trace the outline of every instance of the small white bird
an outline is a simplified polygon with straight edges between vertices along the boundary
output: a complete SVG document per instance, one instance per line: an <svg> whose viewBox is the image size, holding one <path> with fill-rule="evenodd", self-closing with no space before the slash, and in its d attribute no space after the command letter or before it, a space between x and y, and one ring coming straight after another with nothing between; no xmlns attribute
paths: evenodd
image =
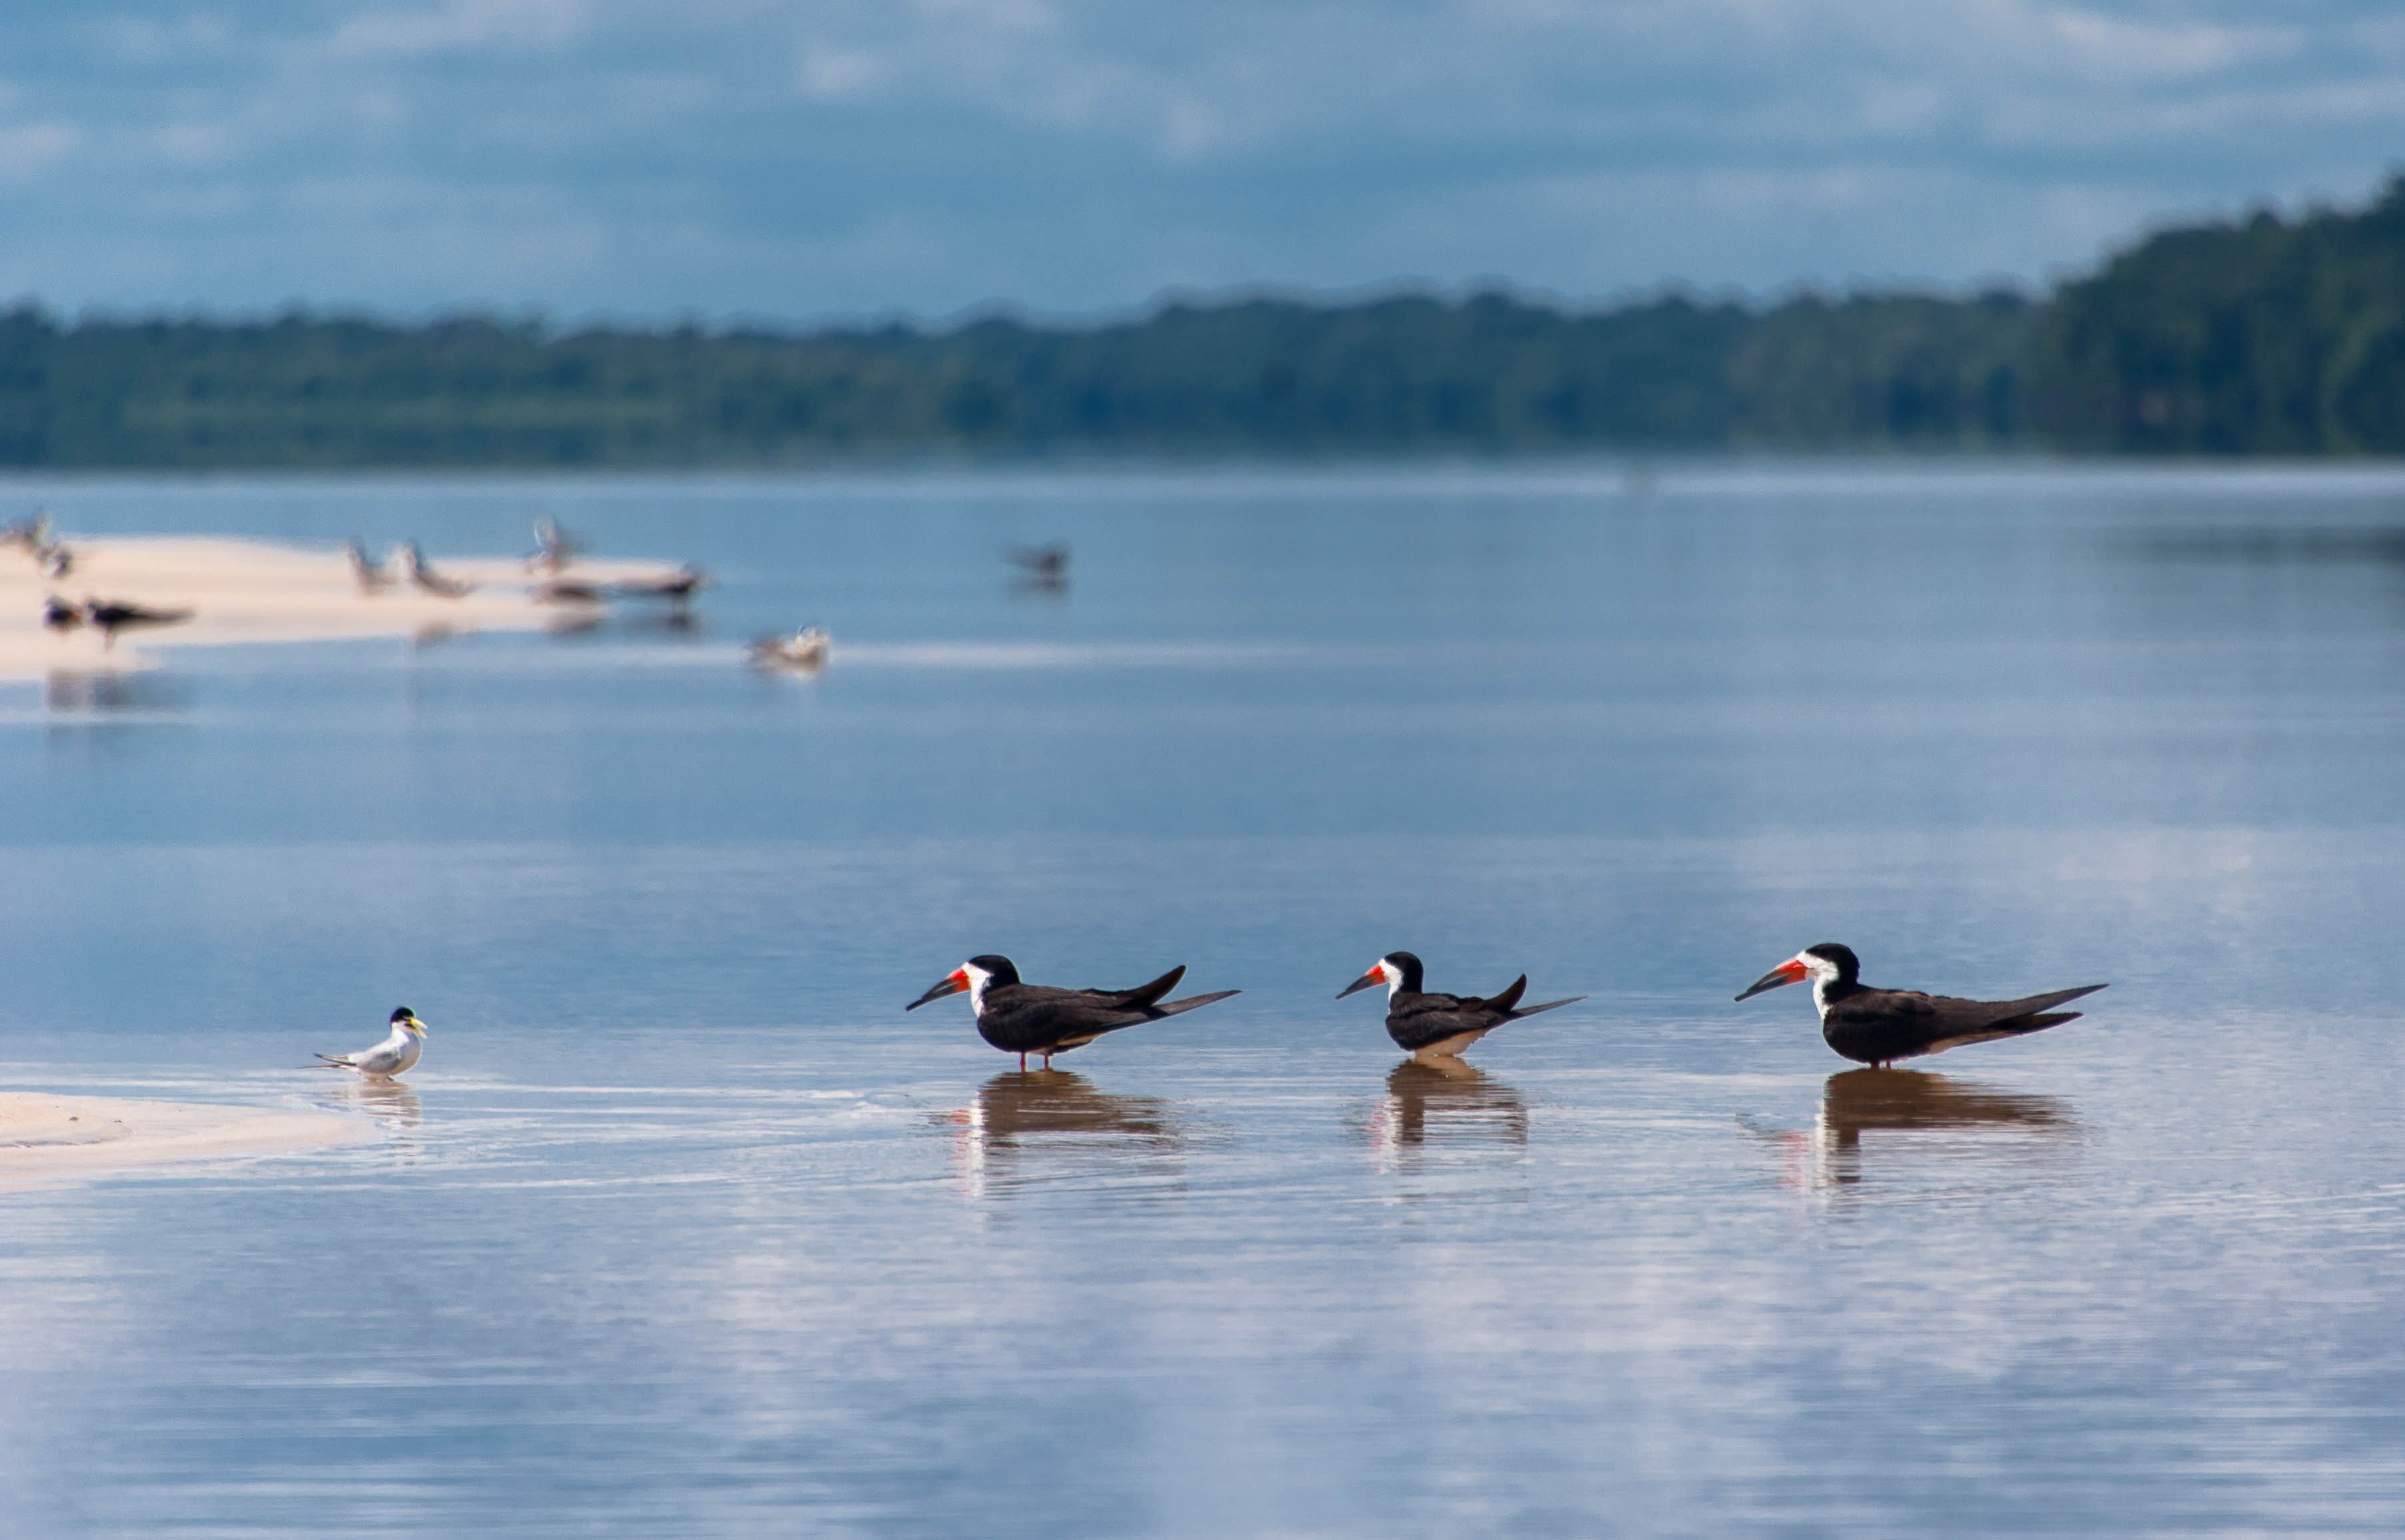
<svg viewBox="0 0 2405 1540"><path fill-rule="evenodd" d="M372 1048L349 1055L338 1056L316 1055L324 1067L351 1069L369 1078L385 1079L407 1071L420 1060L427 1027L404 1005L392 1012L390 1035Z"/></svg>
<svg viewBox="0 0 2405 1540"><path fill-rule="evenodd" d="M572 534L552 518L545 515L535 523L534 532L539 543L538 550L526 558L527 565L532 569L556 573L562 571L585 549L586 542L580 537Z"/></svg>
<svg viewBox="0 0 2405 1540"><path fill-rule="evenodd" d="M814 673L824 665L831 639L829 633L822 627L809 626L790 634L778 634L759 637L747 644L747 655L755 665L763 667L781 667Z"/></svg>

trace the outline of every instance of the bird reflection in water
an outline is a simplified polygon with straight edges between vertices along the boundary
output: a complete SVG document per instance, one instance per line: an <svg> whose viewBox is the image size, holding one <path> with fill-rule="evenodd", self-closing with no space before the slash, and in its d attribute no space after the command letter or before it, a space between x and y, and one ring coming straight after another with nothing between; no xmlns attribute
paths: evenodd
<svg viewBox="0 0 2405 1540"><path fill-rule="evenodd" d="M1523 1150L1528 1141L1528 1112L1517 1091L1462 1059L1446 1057L1425 1060L1409 1058L1397 1063L1387 1077L1386 1093L1367 1122L1367 1135L1382 1167L1395 1165L1406 1152L1416 1153L1429 1145Z"/></svg>
<svg viewBox="0 0 2405 1540"><path fill-rule="evenodd" d="M419 1096L406 1084L381 1077L368 1076L343 1085L334 1089L332 1099L338 1105L365 1113L376 1121L405 1162L414 1158L420 1145L415 1132L423 1121Z"/></svg>
<svg viewBox="0 0 2405 1540"><path fill-rule="evenodd" d="M53 712L113 713L183 709L192 703L189 681L152 672L103 672L57 671L48 675L45 683L45 706Z"/></svg>
<svg viewBox="0 0 2405 1540"><path fill-rule="evenodd" d="M973 1197L1044 1177L1127 1174L1131 1169L1160 1174L1162 1158L1182 1154L1188 1135L1173 1101L1103 1093L1081 1074L1061 1070L1010 1071L999 1073L979 1087L974 1105L947 1115L955 1132L955 1157L965 1188Z"/></svg>
<svg viewBox="0 0 2405 1540"><path fill-rule="evenodd" d="M1792 1155L1791 1183L1807 1188L1856 1184L1862 1181L1865 1134L1992 1134L2016 1136L2015 1148L2058 1143L2077 1137L2078 1122L2064 1103L2046 1096L1997 1090L1924 1071L1865 1068L1834 1073L1825 1082L1820 1113L1810 1133L1777 1135Z"/></svg>

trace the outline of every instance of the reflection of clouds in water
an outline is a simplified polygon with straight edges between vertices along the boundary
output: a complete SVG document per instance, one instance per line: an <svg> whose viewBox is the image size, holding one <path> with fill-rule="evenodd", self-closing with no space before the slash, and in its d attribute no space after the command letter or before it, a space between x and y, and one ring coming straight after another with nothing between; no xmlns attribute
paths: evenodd
<svg viewBox="0 0 2405 1540"><path fill-rule="evenodd" d="M1424 1060L1407 1058L1398 1063L1387 1077L1385 1093L1365 1123L1366 1135L1382 1169L1394 1165L1407 1153L1416 1153L1428 1146L1521 1150L1528 1141L1528 1116L1526 1103L1512 1087L1461 1059Z"/></svg>
<svg viewBox="0 0 2405 1540"><path fill-rule="evenodd" d="M1820 1112L1810 1132L1772 1135L1790 1155L1789 1183L1807 1190L1861 1183L1867 1151L1881 1151L1874 1159L1902 1159L1907 1150L1932 1151L1929 1142L1881 1138L1885 1135L1949 1134L2004 1136L1947 1145L1947 1155L1975 1161L1980 1150L2023 1153L2034 1146L2053 1146L2077 1138L2078 1122L2065 1102L2047 1096L1995 1090L1921 1071L1861 1069L1831 1074L1824 1086Z"/></svg>
<svg viewBox="0 0 2405 1540"><path fill-rule="evenodd" d="M1173 1101L1103 1093L1082 1075L1061 1070L1011 1071L1002 1072L979 1087L974 1105L948 1115L955 1130L955 1164L971 1197L1045 1177L1122 1174L1132 1169L1158 1172L1157 1158L1183 1152L1188 1131Z"/></svg>

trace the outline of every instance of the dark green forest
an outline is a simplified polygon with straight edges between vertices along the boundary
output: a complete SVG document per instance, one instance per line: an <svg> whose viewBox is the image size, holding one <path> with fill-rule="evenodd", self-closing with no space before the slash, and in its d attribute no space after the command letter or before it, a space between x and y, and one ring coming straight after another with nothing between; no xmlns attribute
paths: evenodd
<svg viewBox="0 0 2405 1540"><path fill-rule="evenodd" d="M1135 320L1086 326L990 317L946 329L574 329L471 315L415 324L299 311L266 319L57 317L30 303L0 315L0 464L30 468L255 468L763 465L897 456L1490 455L1596 451L2057 452L2228 455L2394 455L2405 451L2405 178L2364 209L2164 230L2048 294L1801 296L1761 306L1674 295L1586 312L1493 293L1328 303L1264 298L1166 304Z"/></svg>

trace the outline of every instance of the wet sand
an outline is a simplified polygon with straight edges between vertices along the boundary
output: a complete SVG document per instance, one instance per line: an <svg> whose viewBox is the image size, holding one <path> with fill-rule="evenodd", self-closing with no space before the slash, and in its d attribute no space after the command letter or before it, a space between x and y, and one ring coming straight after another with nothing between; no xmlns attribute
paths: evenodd
<svg viewBox="0 0 2405 1540"><path fill-rule="evenodd" d="M415 636L432 631L538 630L597 617L598 602L561 603L536 595L551 578L516 558L453 558L429 553L429 564L443 577L475 583L474 592L449 599L400 583L373 594L362 592L345 552L226 538L113 537L66 539L75 566L64 579L48 579L28 553L15 548L0 550L0 679L37 679L49 674L141 668L159 651L180 647ZM126 628L112 645L89 623L60 634L42 624L43 599L51 595L74 605L88 599L132 602L155 610L191 609L191 619L176 624ZM679 569L663 561L577 559L559 580L591 585L667 579Z"/></svg>
<svg viewBox="0 0 2405 1540"><path fill-rule="evenodd" d="M372 1122L322 1113L29 1093L0 1093L0 1187L35 1184L53 1178L91 1175L189 1161L218 1160L278 1154L373 1138Z"/></svg>

